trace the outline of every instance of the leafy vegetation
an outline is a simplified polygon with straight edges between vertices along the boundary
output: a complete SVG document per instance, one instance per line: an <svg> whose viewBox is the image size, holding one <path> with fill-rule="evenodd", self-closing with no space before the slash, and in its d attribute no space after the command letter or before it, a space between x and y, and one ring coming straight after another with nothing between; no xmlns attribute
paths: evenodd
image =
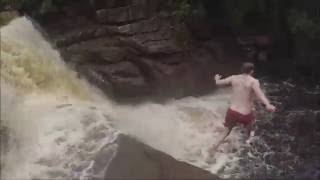
<svg viewBox="0 0 320 180"><path fill-rule="evenodd" d="M241 26L246 27L255 23L260 23L276 31L280 30L283 23L287 22L288 27L292 34L303 34L312 38L320 38L320 18L312 16L308 13L308 9L301 8L299 1L293 0L220 0L220 3L215 2L216 5L223 4L220 8L223 11L224 15L232 26ZM168 0L168 6L171 10L174 22L179 28L181 39L187 36L187 30L184 29L185 23L190 17L195 15L204 18L206 15L206 11L210 11L211 6L204 8L198 5L200 4L204 5L206 0ZM78 4L82 0L7 0L2 0L0 3L0 10L9 9L17 9L26 12L31 12L31 15L43 15L47 13L59 11L65 4L73 2ZM303 4L310 4L311 7L314 2L310 1ZM85 1L92 3L90 0ZM4 21L2 18L0 21Z"/></svg>
<svg viewBox="0 0 320 180"><path fill-rule="evenodd" d="M298 9L292 9L290 13L288 18L291 30L294 34L302 34L312 38L320 38L320 18L318 17L310 17L306 12L297 10Z"/></svg>
<svg viewBox="0 0 320 180"><path fill-rule="evenodd" d="M265 23L265 25L274 28L275 31L279 31L278 27L283 26L287 24L289 29L292 34L302 34L307 36L311 38L320 38L320 18L316 16L312 16L308 11L311 11L313 2L306 2L304 7L300 7L300 4L293 0L240 0L242 1L234 0L225 0L225 5L227 14L232 25L247 26L247 18L256 19L256 23Z"/></svg>
<svg viewBox="0 0 320 180"><path fill-rule="evenodd" d="M183 44L190 40L190 35L188 30L186 26L186 21L189 16L190 16L191 10L191 5L189 0L172 0L168 2L168 5L171 9L173 20L174 27L176 28L176 37L178 42L182 44Z"/></svg>
<svg viewBox="0 0 320 180"><path fill-rule="evenodd" d="M256 9L256 1L254 0L240 0L242 1L234 0L226 0L225 3L226 10L230 20L233 24L240 25L244 24L244 20L246 15L252 11Z"/></svg>
<svg viewBox="0 0 320 180"><path fill-rule="evenodd" d="M174 16L176 21L181 23L182 21L183 23L190 14L191 10L191 6L189 1L187 0L176 0L172 2L171 1L171 6L174 7L175 10L173 12L173 16Z"/></svg>

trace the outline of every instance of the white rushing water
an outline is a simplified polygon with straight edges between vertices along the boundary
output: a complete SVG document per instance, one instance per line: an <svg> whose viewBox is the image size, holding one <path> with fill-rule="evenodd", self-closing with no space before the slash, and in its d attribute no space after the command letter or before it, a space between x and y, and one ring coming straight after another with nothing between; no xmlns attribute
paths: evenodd
<svg viewBox="0 0 320 180"><path fill-rule="evenodd" d="M180 160L185 161L200 167L205 168L224 177L232 176L232 170L237 164L237 150L240 145L239 130L234 131L215 156L216 162L210 165L205 164L206 153L209 147L216 142L223 129L223 119L228 103L229 91L217 92L211 95L198 98L188 97L178 100L172 100L164 104L146 103L134 106L128 105L118 105L110 100L84 80L78 79L76 73L68 68L62 60L59 54L43 37L27 18L22 17L14 20L8 25L1 28L1 126L7 128L6 134L2 129L3 142L1 155L2 179L23 179L42 178L57 179L63 177L70 179L77 177L89 166L95 154L100 150L102 146L113 141L120 132L125 133L139 140ZM223 174L219 171L223 167Z"/></svg>

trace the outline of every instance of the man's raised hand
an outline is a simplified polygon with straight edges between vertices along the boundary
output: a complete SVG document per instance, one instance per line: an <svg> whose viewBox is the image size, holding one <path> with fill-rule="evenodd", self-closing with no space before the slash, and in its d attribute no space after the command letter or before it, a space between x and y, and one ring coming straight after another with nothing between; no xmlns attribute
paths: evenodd
<svg viewBox="0 0 320 180"><path fill-rule="evenodd" d="M214 78L215 78L215 82L216 81L220 80L222 76L218 74L216 74Z"/></svg>
<svg viewBox="0 0 320 180"><path fill-rule="evenodd" d="M272 112L274 112L276 109L276 107L270 104L269 103L266 107L267 111Z"/></svg>

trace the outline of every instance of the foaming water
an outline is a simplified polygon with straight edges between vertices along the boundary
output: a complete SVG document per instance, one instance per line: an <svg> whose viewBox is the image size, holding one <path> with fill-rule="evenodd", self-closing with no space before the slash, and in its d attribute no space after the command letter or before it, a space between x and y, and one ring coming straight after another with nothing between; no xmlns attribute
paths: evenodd
<svg viewBox="0 0 320 180"><path fill-rule="evenodd" d="M76 176L89 165L93 158L92 154L96 154L103 145L113 140L117 135L118 131L111 129L107 114L109 114L112 109L107 98L103 97L99 91L90 86L83 80L78 79L75 73L67 68L63 62L58 52L54 50L27 18L23 17L13 21L7 26L1 28L1 125L7 129L6 134L1 136L5 138L0 142L5 142L1 151L1 163L2 171L1 175L2 179L65 178L71 179ZM103 111L97 111L95 105L99 103L103 99ZM94 136L101 131L106 136Z"/></svg>
<svg viewBox="0 0 320 180"><path fill-rule="evenodd" d="M76 73L67 69L58 52L52 48L50 44L43 37L39 31L35 29L30 20L24 17L13 20L9 25L1 28L1 77L3 81L8 82L17 90L32 93L45 93L43 94L53 93L57 95L61 94L62 95L75 96L78 98L87 99L91 93L89 89L83 84L84 82L76 78Z"/></svg>
<svg viewBox="0 0 320 180"><path fill-rule="evenodd" d="M23 17L15 20L1 29L1 116L2 126L8 127L6 148L2 149L1 163L2 171L2 179L30 179L34 178L65 179L80 178L92 164L94 157L104 145L114 141L120 132L125 133L157 149L167 153L180 160L185 161L200 167L205 168L224 177L228 177L235 166L238 155L236 151L240 146L241 137L238 130L233 132L227 142L223 144L216 156L215 163L210 165L204 163L208 148L218 140L223 129L223 117L226 110L229 97L228 91L218 92L212 95L199 98L190 97L172 101L162 104L147 103L135 106L127 105L118 105L109 100L83 80L77 78L76 73L66 67L60 56L33 26L29 20ZM224 167L223 173L218 172Z"/></svg>
<svg viewBox="0 0 320 180"><path fill-rule="evenodd" d="M227 142L222 145L215 157L215 163L208 165L205 161L208 156L207 154L209 147L217 143L224 129L223 124L225 112L227 108L230 95L229 91L223 91L212 95L199 98L189 97L178 100L173 100L164 104L154 104L150 103L137 106L123 106L115 108L111 117L116 120L113 122L116 127L123 132L127 133L145 143L157 149L167 153L178 159L192 164L199 167L209 170L214 173L218 173L218 171L228 163L230 164L230 170L237 166L238 154L237 150L240 146L241 137L241 133L239 129L235 129L231 134ZM230 177L226 169L225 172L218 175L225 177Z"/></svg>
<svg viewBox="0 0 320 180"><path fill-rule="evenodd" d="M1 94L1 106L7 106L7 102L16 102L10 106L10 110L6 109L7 113L1 117L2 125L9 128L9 135L8 152L2 152L2 179L9 179L56 178L58 179L65 178L73 178L90 164L94 157L91 155L96 153L106 144L112 141L116 138L118 131L111 129L110 124L105 114L95 110L91 104L85 102L72 100L64 101L58 100L50 96L30 96L25 97L13 96L15 99L4 98L3 94ZM99 135L101 132L103 136Z"/></svg>

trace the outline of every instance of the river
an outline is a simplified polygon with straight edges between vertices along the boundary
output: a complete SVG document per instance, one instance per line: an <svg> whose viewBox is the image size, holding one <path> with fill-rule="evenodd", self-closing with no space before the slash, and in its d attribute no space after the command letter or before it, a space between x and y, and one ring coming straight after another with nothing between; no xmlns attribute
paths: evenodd
<svg viewBox="0 0 320 180"><path fill-rule="evenodd" d="M6 26L1 28L1 132L2 144L1 155L2 179L25 179L44 178L53 179L58 177L65 179L81 178L92 162L95 154L105 145L113 141L119 133L125 133L154 148L164 152L180 160L208 170L221 177L230 178L277 177L293 177L298 167L291 167L305 162L309 163L312 170L307 172L309 178L318 176L316 161L305 160L292 150L291 143L295 141L295 134L291 134L283 127L279 126L274 122L276 118L285 117L279 112L272 114L268 114L258 108L257 122L255 126L256 134L251 145L244 144L242 128L236 128L224 143L220 146L212 164L206 164L207 151L210 146L216 143L223 129L224 114L227 109L230 96L230 89L220 89L207 96L197 97L187 97L180 99L172 99L160 104L147 102L136 105L130 105L118 104L107 97L96 88L83 79L79 79L77 73L65 64L60 55L28 18L22 17L14 20ZM294 88L283 82L271 82L264 78L264 88L271 92L271 98L280 107L284 106L281 102L284 95L274 89ZM280 141L286 141L288 145L275 142L274 137L279 137ZM276 161L279 154L285 159ZM313 108L312 112L318 117L317 110ZM296 113L299 109L294 109L289 112ZM274 128L282 129L279 134ZM281 150L274 148L277 143ZM320 89L312 89L313 94ZM320 144L315 144L315 152ZM290 163L286 165L278 165L284 162Z"/></svg>

